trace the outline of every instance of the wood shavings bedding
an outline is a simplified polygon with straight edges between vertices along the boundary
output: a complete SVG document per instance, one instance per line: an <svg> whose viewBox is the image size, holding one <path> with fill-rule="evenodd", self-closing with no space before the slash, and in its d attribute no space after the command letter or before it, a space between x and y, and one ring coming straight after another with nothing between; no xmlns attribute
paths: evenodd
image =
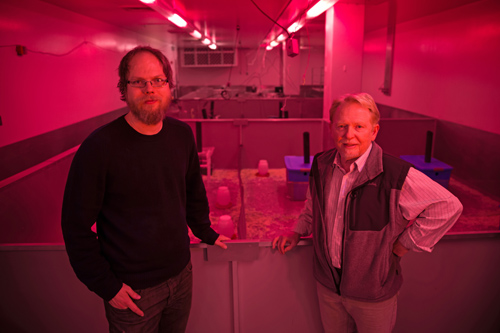
<svg viewBox="0 0 500 333"><path fill-rule="evenodd" d="M304 206L304 201L293 201L288 198L286 182L286 169L269 169L269 177L261 177L257 176L258 169L241 169L241 177L244 190L246 229L247 239L269 240L292 229ZM449 184L449 190L458 197L464 206L464 212L455 225L451 228L449 232L485 231L492 230L499 230L500 222L500 202L483 195L479 192L468 187L452 177ZM210 216L213 226L216 232L220 215L230 215L235 225L235 234L239 223L241 204L241 196L237 170L215 169L209 182L203 175L210 207ZM233 206L227 209L220 209L215 206L219 186L227 186L230 191L231 201ZM195 243L200 241L190 233L191 241Z"/></svg>

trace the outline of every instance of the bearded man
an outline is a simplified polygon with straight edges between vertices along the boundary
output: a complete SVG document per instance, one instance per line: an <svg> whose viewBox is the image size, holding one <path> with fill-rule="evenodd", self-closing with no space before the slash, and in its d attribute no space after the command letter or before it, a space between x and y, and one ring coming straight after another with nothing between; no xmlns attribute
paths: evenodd
<svg viewBox="0 0 500 333"><path fill-rule="evenodd" d="M110 332L185 332L191 306L192 286L192 271L188 225L196 236L206 243L226 248L227 237L219 235L211 228L208 201L201 175L197 151L192 131L186 123L164 116L171 102L171 89L172 72L168 59L158 50L145 46L139 46L127 53L119 65L119 88L122 100L127 103L130 112L95 131L82 143L72 162L65 190L62 214L62 228L67 252L72 266L78 278L91 290L103 299ZM97 235L90 229L95 222Z"/></svg>

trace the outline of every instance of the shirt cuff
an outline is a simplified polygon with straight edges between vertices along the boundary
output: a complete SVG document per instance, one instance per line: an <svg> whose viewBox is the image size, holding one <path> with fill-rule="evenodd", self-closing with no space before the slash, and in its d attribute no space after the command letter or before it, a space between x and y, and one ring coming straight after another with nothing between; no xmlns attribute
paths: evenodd
<svg viewBox="0 0 500 333"><path fill-rule="evenodd" d="M416 245L412 238L410 234L410 228L408 228L400 235L398 239L401 244L402 245L407 249L411 251L420 252L431 252L431 250L426 250L421 248Z"/></svg>
<svg viewBox="0 0 500 333"><path fill-rule="evenodd" d="M308 230L309 228L309 223L302 221L299 219L293 230L293 231L297 233L301 236L308 236L312 233Z"/></svg>

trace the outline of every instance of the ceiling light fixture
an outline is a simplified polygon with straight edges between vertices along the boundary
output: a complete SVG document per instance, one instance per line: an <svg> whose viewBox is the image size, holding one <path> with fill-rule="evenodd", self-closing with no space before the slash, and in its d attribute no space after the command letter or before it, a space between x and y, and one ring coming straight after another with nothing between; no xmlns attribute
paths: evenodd
<svg viewBox="0 0 500 333"><path fill-rule="evenodd" d="M333 4L337 1L329 0L320 0L312 7L307 11L306 16L309 19L313 18L318 16L333 6Z"/></svg>
<svg viewBox="0 0 500 333"><path fill-rule="evenodd" d="M201 33L196 30L195 30L191 32L190 35L197 39L201 39L202 37Z"/></svg>
<svg viewBox="0 0 500 333"><path fill-rule="evenodd" d="M173 15L167 17L169 21L170 21L173 23L177 26L181 28L185 28L187 26L187 22L177 14L173 14Z"/></svg>
<svg viewBox="0 0 500 333"><path fill-rule="evenodd" d="M305 22L300 22L300 20L299 20L290 25L287 29L288 32L290 33L294 33L300 30L303 26Z"/></svg>
<svg viewBox="0 0 500 333"><path fill-rule="evenodd" d="M281 42L285 40L286 40L287 37L283 34L280 34L276 39L277 42Z"/></svg>
<svg viewBox="0 0 500 333"><path fill-rule="evenodd" d="M297 8L298 16L299 17L295 17L296 21L289 25L290 26L286 29L287 33L281 33L284 28L280 25L275 22L275 24L266 38L264 44L270 43L271 40L275 40L279 43L284 42L287 38L291 37L303 27L307 23L309 19L312 19L320 15L333 6L339 0L318 0L311 8L307 5L301 8ZM279 37L275 38L276 34ZM314 1L308 1L309 3Z"/></svg>
<svg viewBox="0 0 500 333"><path fill-rule="evenodd" d="M139 0L166 18L178 27L185 28L187 33L197 39L202 39L203 35L199 31L198 27L191 23L187 21L178 14L177 15L177 10L165 1L147 0ZM206 45L212 44L211 39L206 38L201 42Z"/></svg>
<svg viewBox="0 0 500 333"><path fill-rule="evenodd" d="M276 41L271 41L269 45L273 48L278 45L280 44Z"/></svg>
<svg viewBox="0 0 500 333"><path fill-rule="evenodd" d="M208 47L213 50L215 50L217 48L216 44L213 43L208 46Z"/></svg>
<svg viewBox="0 0 500 333"><path fill-rule="evenodd" d="M267 45L266 48L267 51L269 51L273 49L274 48L270 45Z"/></svg>

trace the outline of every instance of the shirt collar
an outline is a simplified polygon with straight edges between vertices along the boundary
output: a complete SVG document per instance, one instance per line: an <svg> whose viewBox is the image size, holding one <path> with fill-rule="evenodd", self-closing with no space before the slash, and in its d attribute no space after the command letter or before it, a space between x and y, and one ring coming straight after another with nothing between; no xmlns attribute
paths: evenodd
<svg viewBox="0 0 500 333"><path fill-rule="evenodd" d="M374 143L370 143L370 145L366 151L351 164L350 168L351 169L346 172L351 172L353 171L355 166L357 167L359 173L360 172L361 172L366 163L368 157L372 149ZM340 167L341 167L340 155L337 151L337 153L334 159L334 166L336 165Z"/></svg>

